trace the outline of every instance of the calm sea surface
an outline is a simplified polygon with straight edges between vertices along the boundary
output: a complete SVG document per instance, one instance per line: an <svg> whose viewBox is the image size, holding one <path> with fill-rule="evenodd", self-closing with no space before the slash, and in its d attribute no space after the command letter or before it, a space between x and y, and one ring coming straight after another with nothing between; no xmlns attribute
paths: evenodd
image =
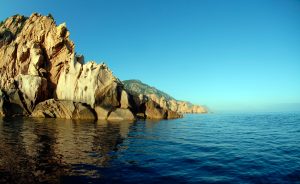
<svg viewBox="0 0 300 184"><path fill-rule="evenodd" d="M223 114L189 115L182 119L152 122L148 121L128 122L88 122L84 121L78 122L64 120L44 119L27 119L18 118L0 119L0 183L136 183L300 183L300 113L269 113L267 114Z"/></svg>

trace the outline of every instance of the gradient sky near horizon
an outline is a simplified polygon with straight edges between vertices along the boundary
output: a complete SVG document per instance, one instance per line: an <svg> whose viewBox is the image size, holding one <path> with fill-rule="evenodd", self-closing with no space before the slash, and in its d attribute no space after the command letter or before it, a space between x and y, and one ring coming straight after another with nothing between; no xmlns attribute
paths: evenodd
<svg viewBox="0 0 300 184"><path fill-rule="evenodd" d="M139 79L144 82L168 93L175 98L206 105L214 111L233 110L300 110L300 0L294 0L186 0L101 0L89 1L33 0L29 1L19 0L2 0L0 8L0 19L3 20L7 17L16 14L22 14L28 16L35 11L45 15L51 13L58 24L66 21L72 39L76 45L76 52L84 55L86 60L104 61L121 80L132 79Z"/></svg>

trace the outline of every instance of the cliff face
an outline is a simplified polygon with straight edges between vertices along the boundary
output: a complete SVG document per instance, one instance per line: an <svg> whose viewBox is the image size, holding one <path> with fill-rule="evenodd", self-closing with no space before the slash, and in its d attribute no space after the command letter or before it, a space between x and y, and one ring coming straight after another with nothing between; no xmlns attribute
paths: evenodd
<svg viewBox="0 0 300 184"><path fill-rule="evenodd" d="M75 54L74 44L69 37L70 33L67 29L65 24L57 25L51 16L44 16L37 14L32 14L29 18L18 15L11 17L0 23L0 116L13 116L17 115L37 117L67 118L70 119L97 119L120 120L133 120L137 117L153 119L156 118L164 118L168 119L181 117L181 115L163 107L150 99L146 99L139 101L137 96L129 93L125 90L121 81L115 77L108 67L104 64L98 64L94 62L89 62L85 63L83 56L79 56Z"/></svg>
<svg viewBox="0 0 300 184"><path fill-rule="evenodd" d="M136 80L126 80L124 81L123 81L125 89L131 93L134 94L138 95L140 94L144 95L158 104L162 107L178 113L207 113L207 109L205 107L197 105L194 105L189 102L183 101L179 101L175 99L169 95L155 88L141 82L142 81Z"/></svg>
<svg viewBox="0 0 300 184"><path fill-rule="evenodd" d="M49 92L53 93L57 84L61 71L65 64L70 62L74 53L74 44L69 38L69 33L64 24L57 26L52 18L35 14L33 14L28 18L18 15L8 18L0 28L1 37L0 46L0 54L1 58L0 71L1 75L0 88L7 89L11 88L11 79L20 74L27 75L38 76L47 79Z"/></svg>

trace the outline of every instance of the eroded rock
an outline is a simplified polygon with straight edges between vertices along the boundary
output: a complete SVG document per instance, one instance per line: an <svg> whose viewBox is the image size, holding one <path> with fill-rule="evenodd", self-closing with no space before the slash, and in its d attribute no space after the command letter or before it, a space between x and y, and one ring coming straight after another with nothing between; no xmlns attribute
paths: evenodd
<svg viewBox="0 0 300 184"><path fill-rule="evenodd" d="M52 99L44 101L38 104L34 110L31 115L32 117L43 118L53 118L74 119L96 119L95 112L94 114L93 109L88 106L81 103L77 103L70 101L60 101Z"/></svg>

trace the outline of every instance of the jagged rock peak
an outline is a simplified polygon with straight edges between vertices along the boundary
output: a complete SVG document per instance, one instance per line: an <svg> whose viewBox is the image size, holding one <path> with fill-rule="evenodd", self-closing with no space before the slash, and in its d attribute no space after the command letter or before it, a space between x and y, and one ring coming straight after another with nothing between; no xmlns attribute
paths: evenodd
<svg viewBox="0 0 300 184"><path fill-rule="evenodd" d="M28 18L20 15L16 15L6 19L0 27L0 57L2 60L0 66L0 73L2 74L2 78L0 82L0 88L7 88L7 81L19 74L28 75L38 75L47 79L49 91L54 92L62 69L65 63L69 63L74 53L74 43L69 38L70 33L69 32L64 24L57 26L53 18L35 13Z"/></svg>

